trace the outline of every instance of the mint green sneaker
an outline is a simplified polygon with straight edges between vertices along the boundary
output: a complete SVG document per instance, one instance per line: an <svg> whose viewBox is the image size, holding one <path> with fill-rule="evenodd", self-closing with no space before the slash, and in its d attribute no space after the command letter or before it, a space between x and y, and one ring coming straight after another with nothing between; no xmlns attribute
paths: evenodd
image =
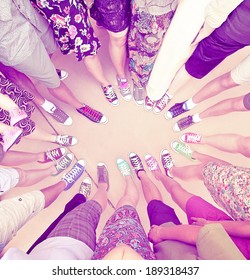
<svg viewBox="0 0 250 280"><path fill-rule="evenodd" d="M171 144L171 148L176 152L184 156L190 160L195 160L192 156L192 151L188 145L186 145L183 143L177 141L173 141Z"/></svg>
<svg viewBox="0 0 250 280"><path fill-rule="evenodd" d="M130 167L128 163L124 160L119 158L118 160L117 158L117 166L123 176L131 176L132 174L131 168Z"/></svg>

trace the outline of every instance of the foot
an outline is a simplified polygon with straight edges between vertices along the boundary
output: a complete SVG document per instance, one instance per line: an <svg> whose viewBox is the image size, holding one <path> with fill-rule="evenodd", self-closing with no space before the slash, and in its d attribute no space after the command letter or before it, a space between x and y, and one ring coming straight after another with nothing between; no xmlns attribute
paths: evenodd
<svg viewBox="0 0 250 280"><path fill-rule="evenodd" d="M166 174L168 176L172 178L174 177L170 174L171 167L172 168L174 165L174 163L170 154L168 150L165 149L161 151L161 161Z"/></svg>
<svg viewBox="0 0 250 280"><path fill-rule="evenodd" d="M97 174L98 180L98 184L103 184L107 185L106 191L108 191L110 187L109 182L109 176L108 171L104 163L98 163L97 168Z"/></svg>
<svg viewBox="0 0 250 280"><path fill-rule="evenodd" d="M56 171L57 172L52 175L55 176L59 174L65 170L70 166L73 161L74 157L74 155L69 153L70 154L66 154L57 161L55 165Z"/></svg>
<svg viewBox="0 0 250 280"><path fill-rule="evenodd" d="M89 119L90 120L96 123L101 123L103 124L108 122L108 121L107 117L100 112L96 110L85 104L84 105L84 106L78 109L76 109L77 111L78 112Z"/></svg>
<svg viewBox="0 0 250 280"><path fill-rule="evenodd" d="M176 132L182 131L183 130L194 124L192 116L189 116L185 117L181 119L174 125L173 130Z"/></svg>
<svg viewBox="0 0 250 280"><path fill-rule="evenodd" d="M71 125L73 121L71 117L67 115L64 111L55 105L49 110L51 111L47 111L56 121L66 126L67 126Z"/></svg>
<svg viewBox="0 0 250 280"><path fill-rule="evenodd" d="M145 92L143 87L137 87L134 83L133 90L133 97L137 105L143 105L145 98Z"/></svg>
<svg viewBox="0 0 250 280"><path fill-rule="evenodd" d="M193 143L197 144L201 142L201 137L203 137L199 134L194 133L190 132L186 133L185 133L180 136L180 140L185 143Z"/></svg>
<svg viewBox="0 0 250 280"><path fill-rule="evenodd" d="M37 162L43 163L47 163L53 161L58 160L66 153L66 149L64 148L56 148L51 150L50 150L46 152L44 152L44 159L43 161L39 161Z"/></svg>
<svg viewBox="0 0 250 280"><path fill-rule="evenodd" d="M75 145L78 141L77 138L73 137L74 136L62 135L57 135L55 143L56 143L62 146L71 146Z"/></svg>
<svg viewBox="0 0 250 280"><path fill-rule="evenodd" d="M85 197L87 200L91 192L92 182L90 178L88 177L84 179L81 184L79 189L79 193L85 196Z"/></svg>
<svg viewBox="0 0 250 280"><path fill-rule="evenodd" d="M2 132L3 146L4 153L5 152L7 152L18 140L20 135L22 134L23 130L21 128L17 127L12 127L11 129L5 130L6 131Z"/></svg>
<svg viewBox="0 0 250 280"><path fill-rule="evenodd" d="M131 176L132 174L131 169L128 163L124 160L119 158L118 160L117 158L117 166L123 176Z"/></svg>
<svg viewBox="0 0 250 280"><path fill-rule="evenodd" d="M68 72L62 69L56 69L56 71L61 81L65 80L68 76Z"/></svg>
<svg viewBox="0 0 250 280"><path fill-rule="evenodd" d="M166 113L165 116L167 119L175 118L175 117L188 111L189 110L184 109L183 106L186 101L183 102L174 104Z"/></svg>
<svg viewBox="0 0 250 280"><path fill-rule="evenodd" d="M171 144L171 148L176 152L182 155L191 160L195 160L194 159L192 156L192 151L189 146L186 145L182 143L177 141L173 141Z"/></svg>
<svg viewBox="0 0 250 280"><path fill-rule="evenodd" d="M155 104L153 111L155 114L159 114L160 113L164 110L168 103L170 99L168 95L167 94L166 92L162 97L162 98L156 101Z"/></svg>
<svg viewBox="0 0 250 280"><path fill-rule="evenodd" d="M138 174L140 171L145 171L141 160L139 156L136 154L132 152L129 154L130 162L131 164L139 180L141 179L139 177Z"/></svg>
<svg viewBox="0 0 250 280"><path fill-rule="evenodd" d="M147 111L151 111L155 103L153 100L151 100L147 95L144 102L144 107Z"/></svg>
<svg viewBox="0 0 250 280"><path fill-rule="evenodd" d="M73 185L81 176L84 173L85 169L85 164L84 160L78 160L74 165L70 171L65 174L62 178L62 182L63 180L66 184L65 190L66 190L70 189Z"/></svg>
<svg viewBox="0 0 250 280"><path fill-rule="evenodd" d="M118 106L119 105L119 101L115 92L114 91L112 86L110 85L106 85L108 86L102 86L102 89L105 96L109 103L114 106Z"/></svg>
<svg viewBox="0 0 250 280"><path fill-rule="evenodd" d="M27 118L28 117L25 111L17 107L13 108L11 108L9 109L10 119L10 125L13 126L17 123L23 119Z"/></svg>
<svg viewBox="0 0 250 280"><path fill-rule="evenodd" d="M126 78L120 79L118 76L116 77L117 79L119 90L121 95L125 101L130 101L132 99L132 95L129 84Z"/></svg>

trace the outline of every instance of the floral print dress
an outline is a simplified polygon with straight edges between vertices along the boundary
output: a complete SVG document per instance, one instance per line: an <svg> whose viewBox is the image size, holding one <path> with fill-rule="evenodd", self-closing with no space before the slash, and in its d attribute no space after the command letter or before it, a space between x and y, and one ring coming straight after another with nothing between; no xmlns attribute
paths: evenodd
<svg viewBox="0 0 250 280"><path fill-rule="evenodd" d="M35 8L46 18L53 30L54 36L60 48L61 52L65 55L72 53L75 53L77 60L80 61L87 56L96 54L98 49L100 46L100 42L98 38L94 35L94 31L90 23L88 16L88 11L86 6L83 0L30 0Z"/></svg>
<svg viewBox="0 0 250 280"><path fill-rule="evenodd" d="M203 173L204 179L204 183L211 195L215 202L220 206L225 209L230 216L235 220L250 221L250 169L242 167L229 165L224 165L217 163L211 162L204 167Z"/></svg>
<svg viewBox="0 0 250 280"><path fill-rule="evenodd" d="M129 69L133 81L137 87L144 87L148 81L151 72L158 52L161 46L165 34L169 26L174 14L174 12L177 6L177 0L132 0L132 15L128 39L129 61Z"/></svg>

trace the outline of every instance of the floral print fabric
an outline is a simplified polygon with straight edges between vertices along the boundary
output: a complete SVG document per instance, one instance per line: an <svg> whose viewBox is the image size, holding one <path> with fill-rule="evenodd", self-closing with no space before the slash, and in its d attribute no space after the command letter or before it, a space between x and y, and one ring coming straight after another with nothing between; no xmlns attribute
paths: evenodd
<svg viewBox="0 0 250 280"><path fill-rule="evenodd" d="M100 42L98 38L94 36L94 31L89 21L87 9L83 1L79 0L31 0L40 13L47 19L51 26L56 40L61 50L64 55L72 53L75 53L77 60L80 61L87 56L96 54L98 49L100 46Z"/></svg>
<svg viewBox="0 0 250 280"><path fill-rule="evenodd" d="M134 82L137 87L144 87L148 81L151 72L158 52L161 46L165 34L169 26L175 11L177 3L177 1L173 0L168 1L158 0L151 1L133 0L132 3L132 15L129 35L128 38L129 62L129 71Z"/></svg>
<svg viewBox="0 0 250 280"><path fill-rule="evenodd" d="M203 173L204 179L204 183L211 195L215 202L220 206L225 209L232 218L236 220L246 220L250 221L250 169L248 168L241 167L229 165L222 165L218 163L211 162L205 166Z"/></svg>
<svg viewBox="0 0 250 280"><path fill-rule="evenodd" d="M107 222L98 240L94 254L92 259L96 260L100 260L110 251L121 243L129 245L133 249L145 259L155 259L155 255L150 247L148 239L144 230L142 226L138 215L134 207L130 206L123 206L118 209L114 213Z"/></svg>
<svg viewBox="0 0 250 280"><path fill-rule="evenodd" d="M0 94L5 94L9 96L18 106L19 108L24 110L26 113L28 117L18 122L15 126L17 126L23 130L22 134L18 138L16 143L20 143L21 137L28 135L33 132L35 128L35 124L30 118L32 113L35 109L35 107L28 102L30 102L34 99L33 95L17 86L9 80L0 74ZM10 125L10 116L9 112L4 110L0 108L0 121L5 124ZM0 135L0 140L2 140L2 138Z"/></svg>

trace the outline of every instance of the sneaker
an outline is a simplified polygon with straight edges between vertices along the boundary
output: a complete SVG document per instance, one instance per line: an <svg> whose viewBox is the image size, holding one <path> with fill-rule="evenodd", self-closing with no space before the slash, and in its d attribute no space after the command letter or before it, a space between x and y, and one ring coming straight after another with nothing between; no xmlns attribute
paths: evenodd
<svg viewBox="0 0 250 280"><path fill-rule="evenodd" d="M165 116L167 119L175 118L175 117L188 111L189 110L187 110L183 108L183 103L184 105L185 101L183 102L174 104L166 113Z"/></svg>
<svg viewBox="0 0 250 280"><path fill-rule="evenodd" d="M144 107L147 111L151 111L155 103L153 100L151 100L147 95L144 102Z"/></svg>
<svg viewBox="0 0 250 280"><path fill-rule="evenodd" d="M181 131L185 129L194 124L192 117L193 116L189 116L185 117L181 119L174 125L173 130L177 132L180 131Z"/></svg>
<svg viewBox="0 0 250 280"><path fill-rule="evenodd" d="M114 91L112 86L110 85L106 86L102 86L102 89L105 96L109 103L114 106L118 106L119 105L119 101L115 92Z"/></svg>
<svg viewBox="0 0 250 280"><path fill-rule="evenodd" d="M16 143L23 131L21 128L17 127L12 127L11 129L5 130L3 133L2 131L3 147L4 152L6 152Z"/></svg>
<svg viewBox="0 0 250 280"><path fill-rule="evenodd" d="M17 123L23 119L27 118L28 117L25 111L17 107L13 108L11 108L9 109L10 119L10 125L13 126Z"/></svg>
<svg viewBox="0 0 250 280"><path fill-rule="evenodd" d="M61 81L65 80L68 76L68 72L62 69L56 69L56 71Z"/></svg>
<svg viewBox="0 0 250 280"><path fill-rule="evenodd" d="M186 145L182 143L177 141L173 141L171 144L171 148L176 152L182 155L191 160L195 159L193 158L192 157L192 151L189 146Z"/></svg>
<svg viewBox="0 0 250 280"><path fill-rule="evenodd" d="M97 167L97 171L98 183L102 183L107 184L107 188L106 190L108 191L110 186L109 183L109 176L108 171L104 163L98 163Z"/></svg>
<svg viewBox="0 0 250 280"><path fill-rule="evenodd" d="M66 190L70 189L73 185L81 176L84 173L85 169L85 164L84 160L78 160L74 165L70 171L65 174L62 178L62 182L63 180L66 184L65 190Z"/></svg>
<svg viewBox="0 0 250 280"><path fill-rule="evenodd" d="M141 160L139 156L136 154L132 152L129 155L130 161L133 168L138 178L139 179L140 179L138 175L139 171L145 171Z"/></svg>
<svg viewBox="0 0 250 280"><path fill-rule="evenodd" d="M132 98L132 96L129 84L127 80L128 79L120 79L118 76L116 77L117 79L119 90L121 95L125 101L130 101Z"/></svg>
<svg viewBox="0 0 250 280"><path fill-rule="evenodd" d="M96 123L107 123L108 120L106 116L105 116L100 112L96 110L85 104L84 105L84 106L78 109L76 109L77 111L78 112L86 117L90 120Z"/></svg>
<svg viewBox="0 0 250 280"><path fill-rule="evenodd" d="M39 161L37 162L43 163L47 163L53 161L58 160L66 153L66 149L64 148L57 148L50 150L44 153L44 159L43 161Z"/></svg>
<svg viewBox="0 0 250 280"><path fill-rule="evenodd" d="M154 157L148 154L146 155L145 156L145 160L148 167L150 171L161 171L157 161Z"/></svg>
<svg viewBox="0 0 250 280"><path fill-rule="evenodd" d="M131 169L128 163L124 160L119 158L118 160L117 158L117 166L123 176L131 176L132 174Z"/></svg>
<svg viewBox="0 0 250 280"><path fill-rule="evenodd" d="M72 122L73 122L71 117L69 116L62 110L59 107L55 106L49 111L47 111L56 121L64 125L68 126L72 124Z"/></svg>
<svg viewBox="0 0 250 280"><path fill-rule="evenodd" d="M158 114L164 110L168 103L170 99L168 95L167 94L166 92L162 97L162 98L155 102L155 105L153 111L154 113Z"/></svg>
<svg viewBox="0 0 250 280"><path fill-rule="evenodd" d="M63 146L71 146L75 145L78 141L77 138L73 137L74 136L62 135L57 135L55 143L56 143Z"/></svg>
<svg viewBox="0 0 250 280"><path fill-rule="evenodd" d="M55 166L55 167L57 171L55 174L52 174L55 176L59 174L63 171L67 169L71 164L73 162L74 156L73 154L67 154L65 155L61 158L57 162Z"/></svg>
<svg viewBox="0 0 250 280"><path fill-rule="evenodd" d="M171 175L170 174L170 170L174 165L174 163L170 154L168 150L165 149L161 151L161 161L166 174L168 176L172 178L174 177Z"/></svg>
<svg viewBox="0 0 250 280"><path fill-rule="evenodd" d="M92 182L90 178L88 177L84 179L81 184L79 189L79 193L83 195L87 200L91 192Z"/></svg>
<svg viewBox="0 0 250 280"><path fill-rule="evenodd" d="M201 142L201 138L202 136L198 134L190 132L186 133L185 133L180 136L180 140L183 142L188 143L193 143L197 144Z"/></svg>
<svg viewBox="0 0 250 280"><path fill-rule="evenodd" d="M137 87L134 83L133 90L133 96L135 101L137 105L143 105L145 97L145 92L143 87Z"/></svg>

